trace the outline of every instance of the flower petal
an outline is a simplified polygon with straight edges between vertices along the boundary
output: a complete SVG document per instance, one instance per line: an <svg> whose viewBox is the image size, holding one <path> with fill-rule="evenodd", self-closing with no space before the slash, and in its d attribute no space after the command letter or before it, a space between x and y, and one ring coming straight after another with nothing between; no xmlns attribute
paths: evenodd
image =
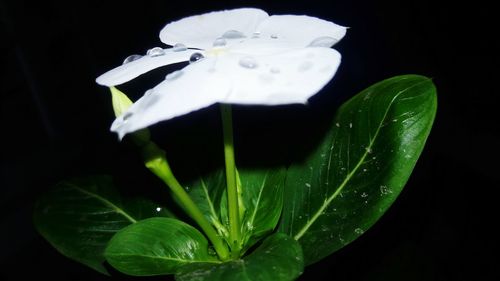
<svg viewBox="0 0 500 281"><path fill-rule="evenodd" d="M260 33L260 39L268 41L284 42L291 47L306 47L312 43L322 47L330 47L342 39L346 32L346 27L341 26L329 21L323 20L315 17L291 15L274 15L262 21L255 31Z"/></svg>
<svg viewBox="0 0 500 281"><path fill-rule="evenodd" d="M119 134L120 139L126 134L144 128L161 121L166 120L195 111L199 109L207 107L221 100L224 100L231 88L230 80L220 74L213 71L215 58L205 58L197 62L190 64L183 69L172 73L167 76L166 80L150 90L127 110L124 114L118 117L111 126L111 130Z"/></svg>
<svg viewBox="0 0 500 281"><path fill-rule="evenodd" d="M303 48L298 50L293 50L276 55L255 57L240 55L229 54L219 58L216 65L216 72L221 73L232 81L233 86L230 95L219 102L241 104L250 104L273 105L300 103L306 103L308 99L322 89L333 77L337 70L341 60L341 56L336 50L328 48Z"/></svg>
<svg viewBox="0 0 500 281"><path fill-rule="evenodd" d="M215 39L220 37L228 31L234 31L241 32L246 37L250 37L259 25L264 19L268 18L268 14L263 10L252 8L237 9L213 12L184 18L180 20L167 24L160 32L160 38L162 42L169 45L173 45L178 43L182 43L191 48L207 49L212 47ZM233 40L238 38L228 39Z"/></svg>
<svg viewBox="0 0 500 281"><path fill-rule="evenodd" d="M162 66L180 62L188 61L192 53L198 52L200 51L188 49L179 51L177 48L171 48L167 49L164 49L164 55L152 56L146 55L136 60L126 63L107 72L98 77L95 81L99 84L107 86L113 86L125 83L149 71Z"/></svg>

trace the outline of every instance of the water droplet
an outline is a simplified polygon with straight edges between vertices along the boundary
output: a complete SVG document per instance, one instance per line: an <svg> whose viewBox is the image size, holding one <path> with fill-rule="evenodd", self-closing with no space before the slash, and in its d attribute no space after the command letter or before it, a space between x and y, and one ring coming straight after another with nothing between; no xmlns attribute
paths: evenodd
<svg viewBox="0 0 500 281"><path fill-rule="evenodd" d="M353 231L357 234L363 234L364 233L363 229L359 228L357 228Z"/></svg>
<svg viewBox="0 0 500 281"><path fill-rule="evenodd" d="M304 72L311 69L313 65L314 64L310 61L307 61L303 62L299 65L298 70L300 72Z"/></svg>
<svg viewBox="0 0 500 281"><path fill-rule="evenodd" d="M188 193L190 191L190 187L188 186L186 186L185 189Z"/></svg>
<svg viewBox="0 0 500 281"><path fill-rule="evenodd" d="M305 183L305 186L310 188L311 186L311 184L309 183Z"/></svg>
<svg viewBox="0 0 500 281"><path fill-rule="evenodd" d="M381 185L380 188L380 192L382 195L386 195L391 194L393 193L392 189L387 186L383 185Z"/></svg>
<svg viewBox="0 0 500 281"><path fill-rule="evenodd" d="M361 195L362 198L364 198L368 197L368 194L365 192L364 191Z"/></svg>
<svg viewBox="0 0 500 281"><path fill-rule="evenodd" d="M133 115L133 113L131 112L127 112L123 115L123 119L122 117L124 123L126 123Z"/></svg>
<svg viewBox="0 0 500 281"><path fill-rule="evenodd" d="M253 33L251 38L260 38L261 32L257 32L259 31Z"/></svg>
<svg viewBox="0 0 500 281"><path fill-rule="evenodd" d="M368 171L365 167L363 170L363 172L367 172Z"/></svg>
<svg viewBox="0 0 500 281"><path fill-rule="evenodd" d="M155 47L153 48L148 50L147 53L148 56L153 57L161 56L165 54L165 51L160 47Z"/></svg>
<svg viewBox="0 0 500 281"><path fill-rule="evenodd" d="M295 256L295 258L298 262L299 261L302 259L298 256Z"/></svg>
<svg viewBox="0 0 500 281"><path fill-rule="evenodd" d="M216 39L215 40L213 43L213 47L221 47L226 45L227 43L226 39L222 37L220 37Z"/></svg>
<svg viewBox="0 0 500 281"><path fill-rule="evenodd" d="M177 79L178 78L183 75L184 72L181 70L177 70L173 72L168 74L169 75L166 75L165 79L170 81L173 80Z"/></svg>
<svg viewBox="0 0 500 281"><path fill-rule="evenodd" d="M340 127L340 124L338 123L334 124L337 126L335 127Z"/></svg>
<svg viewBox="0 0 500 281"><path fill-rule="evenodd" d="M371 152L372 154L372 149L370 147L366 147L368 148L365 148L366 152L370 154Z"/></svg>
<svg viewBox="0 0 500 281"><path fill-rule="evenodd" d="M156 210L158 212L162 211L161 210L161 207L157 207Z"/></svg>
<svg viewBox="0 0 500 281"><path fill-rule="evenodd" d="M240 59L239 64L241 66L249 69L253 69L258 67L258 63L257 62L253 57L248 56Z"/></svg>
<svg viewBox="0 0 500 281"><path fill-rule="evenodd" d="M172 51L177 52L179 52L187 50L187 48L184 44L180 43L176 43L172 48Z"/></svg>
<svg viewBox="0 0 500 281"><path fill-rule="evenodd" d="M212 256L216 256L217 254L214 248L212 247L214 246L209 246L208 249L208 254Z"/></svg>
<svg viewBox="0 0 500 281"><path fill-rule="evenodd" d="M128 56L123 62L123 64L126 64L139 59L143 57L142 56L137 54L135 54Z"/></svg>
<svg viewBox="0 0 500 281"><path fill-rule="evenodd" d="M274 74L280 73L280 69L277 67L271 67L270 72Z"/></svg>
<svg viewBox="0 0 500 281"><path fill-rule="evenodd" d="M189 62L192 63L196 62L204 58L203 54L202 54L198 52L194 53L190 56Z"/></svg>
<svg viewBox="0 0 500 281"><path fill-rule="evenodd" d="M143 96L148 96L152 94L153 93L153 89L148 89Z"/></svg>
<svg viewBox="0 0 500 281"><path fill-rule="evenodd" d="M352 128L353 126L353 124L351 123L349 123L349 128Z"/></svg>
<svg viewBox="0 0 500 281"><path fill-rule="evenodd" d="M235 30L227 30L222 36L223 38L230 39L234 39L245 38L246 36L242 32Z"/></svg>
<svg viewBox="0 0 500 281"><path fill-rule="evenodd" d="M332 37L326 36L322 36L324 37L319 37L313 40L308 46L309 47L326 47L328 48L332 46L338 42L338 40Z"/></svg>
<svg viewBox="0 0 500 281"><path fill-rule="evenodd" d="M278 35L276 34L272 34L271 33L270 38L275 39L279 38L278 37Z"/></svg>
<svg viewBox="0 0 500 281"><path fill-rule="evenodd" d="M302 219L303 217L304 216L299 216L299 219Z"/></svg>

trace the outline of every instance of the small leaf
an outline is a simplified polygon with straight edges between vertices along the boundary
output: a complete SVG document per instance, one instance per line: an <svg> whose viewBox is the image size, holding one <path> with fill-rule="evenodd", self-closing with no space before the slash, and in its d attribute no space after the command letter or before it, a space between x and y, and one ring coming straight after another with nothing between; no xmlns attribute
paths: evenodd
<svg viewBox="0 0 500 281"><path fill-rule="evenodd" d="M222 280L227 281L283 281L294 280L302 273L304 265L301 247L297 241L290 237L281 233L277 233L269 237L253 252L242 259L219 264L215 265L211 264L192 264L181 268L175 277L177 281L218 281Z"/></svg>
<svg viewBox="0 0 500 281"><path fill-rule="evenodd" d="M137 276L145 276L167 274L173 274L181 266L192 263L219 263L215 256L210 256L208 248L208 242L200 232L191 226L179 220L167 218L152 218L140 221L125 228L118 232L110 241L105 251L106 260L116 269L126 274Z"/></svg>
<svg viewBox="0 0 500 281"><path fill-rule="evenodd" d="M283 203L283 190L286 171L284 168L275 168L273 169L239 169L238 172L239 177L238 186L240 197L240 209L244 210L241 215L242 231L243 237L242 246L245 250L252 246L260 238L274 229L279 221ZM195 182L189 185L189 192L193 200L199 207L206 217L216 228L221 236L228 239L228 227L227 199L225 191L226 187L226 178L223 170L218 170L207 176L201 177Z"/></svg>
<svg viewBox="0 0 500 281"><path fill-rule="evenodd" d="M288 172L285 188L285 203L280 230L292 236L300 242L303 248L306 264L315 262L346 245L361 235L377 221L396 199L407 181L424 146L436 113L436 90L430 79L415 75L404 75L385 80L370 87L346 102L337 112L330 130L316 150L312 152L304 162L292 165Z"/></svg>
<svg viewBox="0 0 500 281"><path fill-rule="evenodd" d="M169 211L144 199L124 202L113 186L111 177L105 176L94 176L71 180L62 182L38 200L34 212L34 224L40 234L60 252L64 255L88 266L104 274L109 274L102 264L105 260L103 253L108 242L114 234L124 227L134 223L139 219L155 216L170 216Z"/></svg>
<svg viewBox="0 0 500 281"><path fill-rule="evenodd" d="M250 247L262 237L273 230L279 222L283 204L283 194L286 172L285 168L276 168L278 169L258 170L242 169L239 173L242 189L242 200L246 209L242 222L243 245L246 249Z"/></svg>

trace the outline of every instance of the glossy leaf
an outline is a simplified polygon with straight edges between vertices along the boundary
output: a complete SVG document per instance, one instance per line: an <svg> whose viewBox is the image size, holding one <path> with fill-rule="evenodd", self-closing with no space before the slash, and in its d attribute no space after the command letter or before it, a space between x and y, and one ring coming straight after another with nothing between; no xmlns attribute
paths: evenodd
<svg viewBox="0 0 500 281"><path fill-rule="evenodd" d="M286 172L284 168L276 168L272 169L238 169L238 184L240 211L243 237L242 248L247 249L265 235L273 230L279 221L283 203L283 189ZM228 239L228 228L227 199L225 191L226 187L226 180L224 172L220 170L201 178L189 186L189 193L195 202L206 216L218 230L220 235Z"/></svg>
<svg viewBox="0 0 500 281"><path fill-rule="evenodd" d="M105 251L106 260L115 268L120 271L127 274L137 276L143 276L167 274L172 274L176 272L178 268L184 265L194 263L210 263L215 264L219 262L215 256L209 254L208 242L204 236L197 230L191 226L179 220L168 218L152 218L140 221L125 228L118 232L110 241Z"/></svg>
<svg viewBox="0 0 500 281"><path fill-rule="evenodd" d="M243 170L239 171L240 182L242 195L241 196L245 210L242 219L242 223L243 245L245 249L250 247L262 237L266 234L274 230L279 221L282 210L283 202L283 193L286 171L283 167L270 170Z"/></svg>
<svg viewBox="0 0 500 281"><path fill-rule="evenodd" d="M144 199L139 199L131 201L126 201L121 197L113 186L111 178L107 176L94 176L61 182L53 189L38 200L34 212L34 222L38 232L62 254L86 265L104 274L109 274L102 264L105 260L103 254L105 248L108 242L116 232L140 219L155 216L171 216L168 211L151 202Z"/></svg>
<svg viewBox="0 0 500 281"><path fill-rule="evenodd" d="M210 264L194 264L183 267L176 275L176 281L218 281L222 280L227 281L283 281L294 280L302 273L304 265L301 247L297 241L290 237L281 233L277 233L269 237L253 252L242 259L214 265Z"/></svg>
<svg viewBox="0 0 500 281"><path fill-rule="evenodd" d="M317 148L303 162L292 165L288 172L285 188L285 204L280 230L292 236L300 242L303 248L306 264L313 263L346 245L361 235L377 221L396 199L409 177L424 146L436 113L436 90L431 80L425 77L414 75L405 75L392 78L376 84L363 91L348 101L338 109L330 130Z"/></svg>

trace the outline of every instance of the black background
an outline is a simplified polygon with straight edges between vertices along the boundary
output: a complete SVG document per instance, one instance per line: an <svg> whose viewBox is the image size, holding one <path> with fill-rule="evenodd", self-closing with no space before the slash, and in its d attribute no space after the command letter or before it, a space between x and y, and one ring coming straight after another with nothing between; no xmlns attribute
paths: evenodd
<svg viewBox="0 0 500 281"><path fill-rule="evenodd" d="M275 110L236 108L236 118L240 117L243 130L239 137L241 150L250 146L244 134L253 135L258 129L268 134L274 130L286 132L299 145L303 137L298 133L290 133L295 126L310 127L311 111L332 111L327 109L375 82L398 74L415 73L432 77L438 89L439 108L434 128L415 170L401 196L381 221L354 243L322 261L307 268L300 280L500 280L498 265L498 207L500 133L497 116L499 52L498 11L478 0L464 4L433 1L206 1L202 3L186 1L27 1L1 0L0 4L1 102L0 134L1 144L0 213L0 280L14 280L34 276L51 280L120 280L129 278L117 274L109 279L61 256L34 231L31 218L34 199L62 178L95 173L111 173L126 185L146 189L146 185L160 186L141 166L140 160L130 145L118 143L115 135L107 131L113 119L108 91L94 83L95 77L117 65L127 56L159 45L158 32L167 22L203 12L247 6L259 7L272 14L305 14L319 17L350 27L346 37L335 47L343 54L343 62L333 82L313 100L308 108L282 107ZM153 127L153 134L160 143L168 147L175 144L175 133L185 134L189 125L206 125L205 120L216 119L217 109L213 108ZM125 88L136 99L146 84L159 82L168 69L163 69L159 75L152 74ZM196 139L190 142L194 151L203 151L209 141ZM263 149L272 155L272 149L257 141L253 145L254 152ZM257 161L249 155L241 155L248 161ZM174 152L173 159L183 155ZM275 129L279 123L285 128Z"/></svg>

